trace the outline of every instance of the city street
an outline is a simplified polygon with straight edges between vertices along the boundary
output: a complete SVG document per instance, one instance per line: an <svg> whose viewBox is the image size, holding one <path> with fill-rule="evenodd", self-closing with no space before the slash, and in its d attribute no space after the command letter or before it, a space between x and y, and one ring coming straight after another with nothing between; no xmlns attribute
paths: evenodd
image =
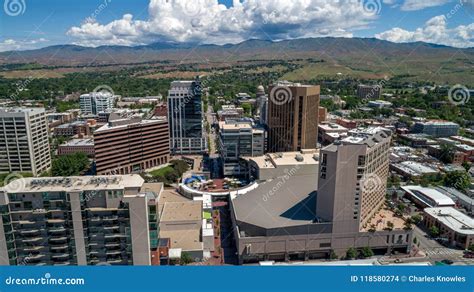
<svg viewBox="0 0 474 292"><path fill-rule="evenodd" d="M437 242L436 240L429 238L425 232L417 226L414 226L413 233L414 238L420 243L419 248L422 252L426 254L428 260L433 263L439 261L447 259L455 262L464 263L474 264L474 259L463 258L463 250L446 247Z"/></svg>

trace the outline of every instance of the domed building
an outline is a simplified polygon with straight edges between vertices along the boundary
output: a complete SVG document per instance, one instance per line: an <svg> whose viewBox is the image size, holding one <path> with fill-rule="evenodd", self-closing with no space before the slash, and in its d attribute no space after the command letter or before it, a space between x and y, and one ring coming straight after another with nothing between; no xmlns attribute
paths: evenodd
<svg viewBox="0 0 474 292"><path fill-rule="evenodd" d="M265 95L265 90L263 86L264 85L259 85L257 88L256 94L257 98Z"/></svg>

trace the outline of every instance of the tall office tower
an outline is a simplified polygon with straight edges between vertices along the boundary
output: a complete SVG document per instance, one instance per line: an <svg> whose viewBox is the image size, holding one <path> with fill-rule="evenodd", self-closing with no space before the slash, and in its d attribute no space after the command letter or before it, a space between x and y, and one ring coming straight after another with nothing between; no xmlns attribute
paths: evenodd
<svg viewBox="0 0 474 292"><path fill-rule="evenodd" d="M267 123L268 127L268 152L277 152L298 151L302 149L312 149L316 148L318 132L318 114L320 90L320 86L304 85L283 81L271 85L268 103Z"/></svg>
<svg viewBox="0 0 474 292"><path fill-rule="evenodd" d="M382 87L381 85L367 85L360 84L357 88L357 96L362 99L379 99L381 95Z"/></svg>
<svg viewBox="0 0 474 292"><path fill-rule="evenodd" d="M123 119L111 113L111 115L108 123L94 132L94 147L96 163L96 170L97 174L126 174L135 173L167 163L169 160L169 134L168 123L165 116L147 120L143 120L137 116Z"/></svg>
<svg viewBox="0 0 474 292"><path fill-rule="evenodd" d="M51 167L51 160L50 147L48 137L48 123L44 108L0 108L0 172L30 172L35 176Z"/></svg>
<svg viewBox="0 0 474 292"><path fill-rule="evenodd" d="M170 89L168 93L168 116L170 131L170 144L171 152L175 154L180 154L201 153L205 152L207 147L203 129L203 119L202 102L201 98L202 92L201 83L199 79L192 81L172 81Z"/></svg>
<svg viewBox="0 0 474 292"><path fill-rule="evenodd" d="M224 175L242 175L246 174L246 163L240 160L241 157L247 157L260 156L264 154L265 140L265 132L263 128L253 125L252 121L243 119L239 120L228 120L219 122L219 150L222 161L223 161Z"/></svg>
<svg viewBox="0 0 474 292"><path fill-rule="evenodd" d="M37 178L28 178L12 182L0 190L0 254L0 265L95 265L99 264L124 265L149 265L157 248L158 220L156 214L159 196L163 185L156 183L147 184L139 175L128 175L126 176L97 176Z"/></svg>
<svg viewBox="0 0 474 292"><path fill-rule="evenodd" d="M317 205L316 215L322 219L333 222L333 234L353 232L358 232L382 206L385 200L386 185L389 169L389 149L391 138L391 131L383 128L369 128L367 129L357 129L350 132L350 136L321 149L320 160L320 171L318 185Z"/></svg>
<svg viewBox="0 0 474 292"><path fill-rule="evenodd" d="M109 92L93 92L88 94L84 94L80 96L80 109L82 114L92 114L96 115L101 112L109 111L113 109L117 96L116 96Z"/></svg>

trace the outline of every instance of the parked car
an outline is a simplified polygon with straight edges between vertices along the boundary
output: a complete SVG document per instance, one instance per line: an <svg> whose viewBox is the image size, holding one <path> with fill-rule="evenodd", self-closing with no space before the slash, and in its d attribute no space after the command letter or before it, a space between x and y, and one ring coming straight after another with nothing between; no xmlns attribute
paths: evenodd
<svg viewBox="0 0 474 292"><path fill-rule="evenodd" d="M464 253L463 257L466 258L474 258L474 253L472 252L466 252L468 253Z"/></svg>

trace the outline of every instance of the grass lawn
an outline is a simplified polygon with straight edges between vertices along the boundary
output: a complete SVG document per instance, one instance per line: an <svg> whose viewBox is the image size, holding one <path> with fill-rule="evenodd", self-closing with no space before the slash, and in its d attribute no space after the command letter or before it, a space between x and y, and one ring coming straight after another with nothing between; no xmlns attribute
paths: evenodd
<svg viewBox="0 0 474 292"><path fill-rule="evenodd" d="M157 176L163 176L163 177L170 172L172 172L174 170L173 167L169 166L168 166L149 172L152 176L156 177Z"/></svg>
<svg viewBox="0 0 474 292"><path fill-rule="evenodd" d="M203 219L211 219L212 217L210 212L204 211L203 214Z"/></svg>

